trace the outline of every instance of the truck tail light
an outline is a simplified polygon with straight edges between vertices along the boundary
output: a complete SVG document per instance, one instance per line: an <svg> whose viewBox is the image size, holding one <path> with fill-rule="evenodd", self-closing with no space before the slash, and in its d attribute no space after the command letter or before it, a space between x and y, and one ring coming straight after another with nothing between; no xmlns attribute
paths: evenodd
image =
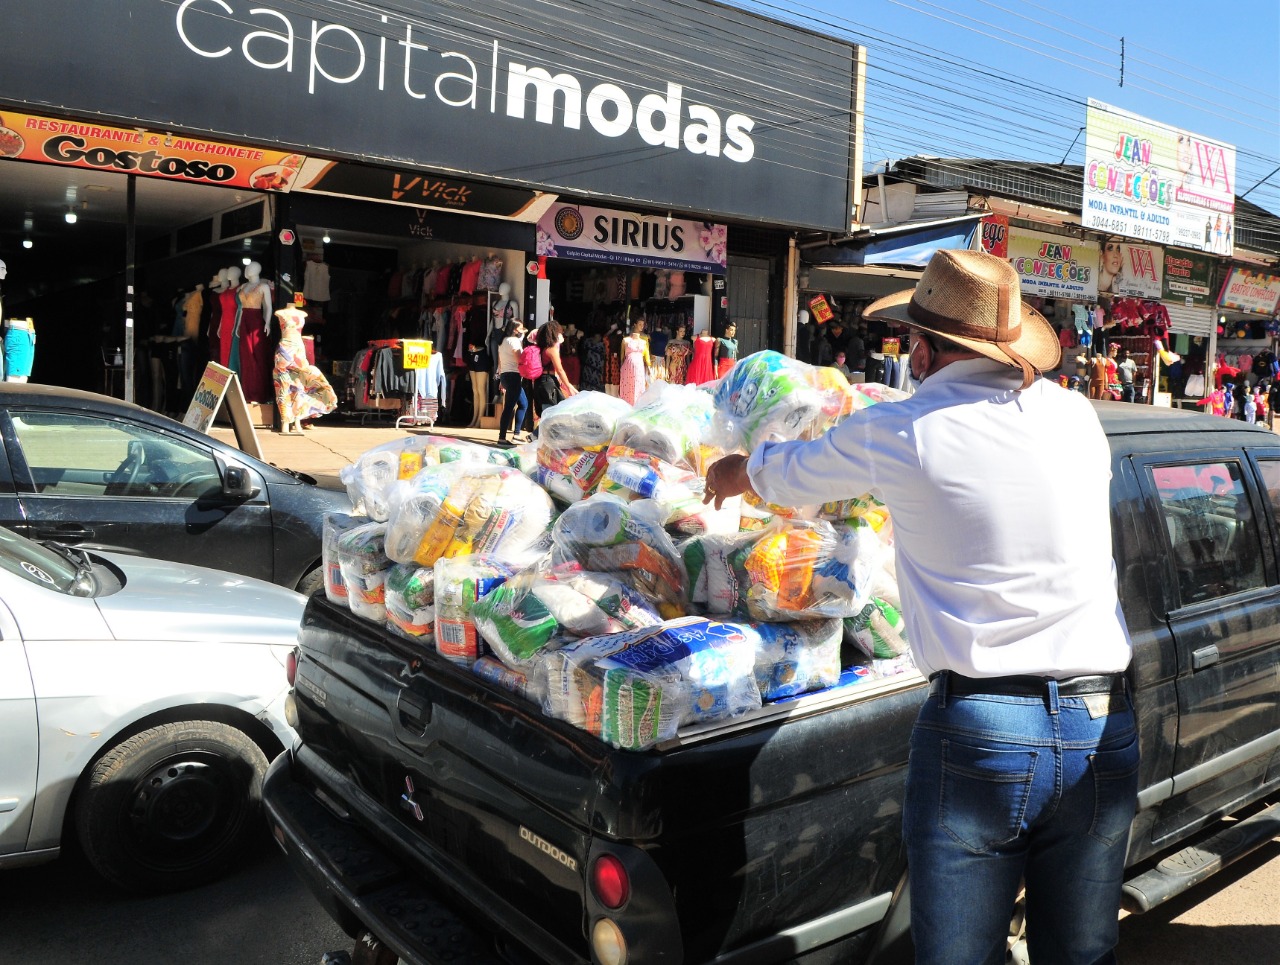
<svg viewBox="0 0 1280 965"><path fill-rule="evenodd" d="M595 959L601 965L627 965L627 948L625 939L618 925L610 919L602 918L597 920L592 930L592 947Z"/></svg>
<svg viewBox="0 0 1280 965"><path fill-rule="evenodd" d="M296 647L289 652L286 658L286 663L285 667L286 671L287 682L290 687L294 687L298 665L298 651Z"/></svg>
<svg viewBox="0 0 1280 965"><path fill-rule="evenodd" d="M627 871L621 860L610 854L602 854L595 861L591 869L590 883L592 891L599 902L607 908L616 910L624 905L629 897L630 883Z"/></svg>

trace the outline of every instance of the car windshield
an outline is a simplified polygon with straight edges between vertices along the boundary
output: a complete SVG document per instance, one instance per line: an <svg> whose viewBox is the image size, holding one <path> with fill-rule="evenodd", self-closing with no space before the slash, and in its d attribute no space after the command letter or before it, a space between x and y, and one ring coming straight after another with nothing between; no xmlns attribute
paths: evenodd
<svg viewBox="0 0 1280 965"><path fill-rule="evenodd" d="M0 568L26 579L31 582L67 595L86 597L94 595L96 588L91 566L79 551L56 544L46 546L28 539L4 527L0 527Z"/></svg>

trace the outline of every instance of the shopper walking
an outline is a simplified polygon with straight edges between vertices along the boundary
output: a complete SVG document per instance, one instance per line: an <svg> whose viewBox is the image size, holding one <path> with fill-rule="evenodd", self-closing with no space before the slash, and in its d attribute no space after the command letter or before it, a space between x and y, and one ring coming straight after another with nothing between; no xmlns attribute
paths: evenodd
<svg viewBox="0 0 1280 965"><path fill-rule="evenodd" d="M908 400L863 409L815 441L765 443L748 457L728 456L711 466L706 485L715 502L751 489L768 502L798 507L872 492L885 500L893 516L903 613L916 662L931 682L912 735L903 818L917 962L1001 963L1018 889L1025 880L1030 960L1077 965L1112 962L1128 832L1136 807L1138 743L1125 676L1132 648L1118 605L1110 532L1108 444L1088 401L1039 374L1059 367L1061 351L1053 326L1020 299L1018 277L1007 261L979 251L941 251L934 255L915 289L876 301L865 316L911 326L910 371L919 388Z"/></svg>
<svg viewBox="0 0 1280 965"><path fill-rule="evenodd" d="M505 336L499 345L498 358L498 371L500 386L503 396L503 409L500 417L498 441L500 445L509 444L508 435L513 423L517 432L524 423L528 402L523 389L519 366L523 344L524 326L518 319L508 322L504 332Z"/></svg>

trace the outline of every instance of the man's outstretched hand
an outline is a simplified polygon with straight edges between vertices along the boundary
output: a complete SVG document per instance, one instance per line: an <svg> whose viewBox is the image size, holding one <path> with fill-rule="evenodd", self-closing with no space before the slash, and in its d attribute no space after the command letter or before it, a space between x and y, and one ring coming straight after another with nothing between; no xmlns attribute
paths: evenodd
<svg viewBox="0 0 1280 965"><path fill-rule="evenodd" d="M736 454L723 457L711 465L707 474L704 498L704 504L714 501L714 509L720 510L725 499L752 491L750 480L747 473L747 465L748 457Z"/></svg>

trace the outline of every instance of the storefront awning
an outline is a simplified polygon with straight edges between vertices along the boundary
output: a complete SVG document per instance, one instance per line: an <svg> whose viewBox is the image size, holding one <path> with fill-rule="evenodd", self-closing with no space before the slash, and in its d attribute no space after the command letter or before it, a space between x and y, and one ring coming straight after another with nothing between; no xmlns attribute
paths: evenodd
<svg viewBox="0 0 1280 965"><path fill-rule="evenodd" d="M882 229L870 229L837 243L805 251L801 257L810 266L826 269L859 269L873 266L915 268L922 269L937 250L946 249L971 248L981 215L976 213L923 223L906 224Z"/></svg>

